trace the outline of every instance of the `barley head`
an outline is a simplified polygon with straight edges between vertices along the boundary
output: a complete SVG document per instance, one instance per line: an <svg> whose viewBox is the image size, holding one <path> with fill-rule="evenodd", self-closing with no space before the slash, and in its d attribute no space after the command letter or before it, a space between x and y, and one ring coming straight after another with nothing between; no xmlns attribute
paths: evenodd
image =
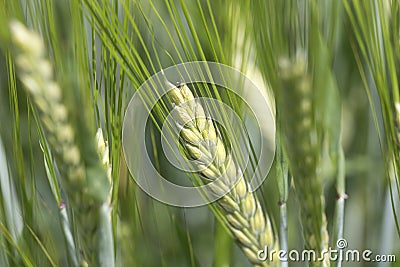
<svg viewBox="0 0 400 267"><path fill-rule="evenodd" d="M60 172L63 184L67 190L69 203L75 213L80 237L84 254L80 264L84 266L88 264L87 259L90 263L94 262L95 251L97 246L96 233L100 207L107 197L104 192L109 192L109 183L103 170L86 165L76 140L75 132L68 115L68 109L63 100L61 88L55 80L50 62L46 59L44 45L39 35L29 30L19 22L13 20L10 24L12 42L15 49L17 72L20 79L38 112L40 120L44 128L46 137L51 148L54 152L58 168Z"/></svg>
<svg viewBox="0 0 400 267"><path fill-rule="evenodd" d="M327 230L327 223L324 208L324 198L322 184L321 180L318 174L319 166L320 154L318 142L318 134L314 119L312 81L310 76L307 71L307 65L304 58L298 57L294 62L287 59L280 60L280 68L281 94L279 100L279 106L282 111L282 128L283 136L282 140L287 152L289 160L289 165L293 178L296 191L301 209L300 211L303 230L303 234L306 248L320 253L324 249L328 249L329 238ZM329 261L326 257L323 262L309 262L313 266L329 266Z"/></svg>
<svg viewBox="0 0 400 267"><path fill-rule="evenodd" d="M256 195L251 189L250 184L246 181L241 169L235 162L231 152L229 150L212 119L207 116L201 103L195 99L188 86L184 85L176 87L169 83L167 84L171 89L169 95L175 110L175 124L181 129L180 134L181 143L187 158L195 160L195 164L201 169L199 173L204 183L213 182L209 184L211 192L219 195L228 192L217 201L218 206L222 209L227 225L235 239L250 262L256 265L264 266L268 263L258 261L257 252L267 246L274 249L277 245L268 215L264 212L260 203ZM232 188L231 192L228 188Z"/></svg>

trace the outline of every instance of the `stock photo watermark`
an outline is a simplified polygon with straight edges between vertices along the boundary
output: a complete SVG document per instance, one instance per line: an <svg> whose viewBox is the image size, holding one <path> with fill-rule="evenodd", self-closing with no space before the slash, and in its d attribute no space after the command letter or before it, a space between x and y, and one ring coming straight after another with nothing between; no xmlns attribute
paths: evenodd
<svg viewBox="0 0 400 267"><path fill-rule="evenodd" d="M293 249L288 251L271 249L267 246L263 249L258 251L257 256L259 260L263 262L267 261L294 262L321 262L327 259L332 262L396 262L396 255L390 254L376 254L371 250L367 249L361 250L348 248L348 242L344 239L339 239L336 243L336 248L334 249L330 247L319 252L312 250L299 250Z"/></svg>

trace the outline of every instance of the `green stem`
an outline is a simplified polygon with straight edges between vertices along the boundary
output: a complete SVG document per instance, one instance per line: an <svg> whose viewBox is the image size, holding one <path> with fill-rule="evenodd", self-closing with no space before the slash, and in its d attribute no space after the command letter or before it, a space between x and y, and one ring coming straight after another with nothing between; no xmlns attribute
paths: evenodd
<svg viewBox="0 0 400 267"><path fill-rule="evenodd" d="M282 147L280 141L280 129L279 116L277 111L277 135L276 142L277 146L276 150L277 168L277 174L279 193L279 198L280 220L279 232L280 250L288 252L288 228L287 207L288 193L289 189L288 174L288 166L282 153ZM280 264L281 267L288 267L288 261L281 261Z"/></svg>
<svg viewBox="0 0 400 267"><path fill-rule="evenodd" d="M219 267L230 266L231 266L231 260L232 243L233 239L232 238L227 231L226 226L225 228L219 220L216 220L216 226L215 235L216 233L215 242L215 249L213 266Z"/></svg>
<svg viewBox="0 0 400 267"><path fill-rule="evenodd" d="M343 150L340 147L339 150L338 155L336 159L337 171L336 183L337 197L334 219L334 231L333 235L334 239L331 241L333 242L332 246L337 247L338 240L343 239L344 235L343 233L344 229L344 207L347 196L345 192L345 159ZM333 266L340 267L342 266L341 257L336 262L332 262Z"/></svg>
<svg viewBox="0 0 400 267"><path fill-rule="evenodd" d="M115 267L114 246L114 242L112 226L111 213L112 210L108 203L104 203L100 209L99 222L98 234L99 240L98 249L98 253L97 257L99 266L102 267Z"/></svg>

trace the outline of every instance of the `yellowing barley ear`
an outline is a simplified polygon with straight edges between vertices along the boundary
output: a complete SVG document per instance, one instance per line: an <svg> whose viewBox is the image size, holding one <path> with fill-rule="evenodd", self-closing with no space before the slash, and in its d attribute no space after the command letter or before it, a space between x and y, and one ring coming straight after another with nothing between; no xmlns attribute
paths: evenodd
<svg viewBox="0 0 400 267"><path fill-rule="evenodd" d="M175 118L175 122L179 128L183 126L181 133L182 142L187 158L199 159L194 164L208 167L200 172L203 182L215 182L210 185L212 191L217 194L228 191L227 189L233 186L232 190L217 201L218 206L222 210L226 220L226 223L233 236L250 262L257 266L271 266L276 264L273 262L260 262L257 257L257 251L264 249L266 245L271 249L279 247L273 232L268 214L264 212L258 199L255 193L251 190L250 185L245 179L240 168L235 162L211 119L206 117L203 107L194 97L188 86L182 85L178 88L169 83L165 86L172 88L168 93L178 114ZM208 159L211 154L211 162L202 161L202 159Z"/></svg>
<svg viewBox="0 0 400 267"><path fill-rule="evenodd" d="M315 116L312 106L313 95L311 78L307 72L306 60L302 57L297 57L293 62L288 59L280 59L279 70L279 76L281 84L278 106L280 108L282 116L282 142L285 147L289 159L288 163L292 174L297 196L300 206L301 219L305 244L305 248L321 253L324 249L328 249L329 241L325 211L325 203L321 178L318 174L320 155L319 147L317 138L318 136L314 118ZM330 266L328 256L322 261L310 262L311 266Z"/></svg>

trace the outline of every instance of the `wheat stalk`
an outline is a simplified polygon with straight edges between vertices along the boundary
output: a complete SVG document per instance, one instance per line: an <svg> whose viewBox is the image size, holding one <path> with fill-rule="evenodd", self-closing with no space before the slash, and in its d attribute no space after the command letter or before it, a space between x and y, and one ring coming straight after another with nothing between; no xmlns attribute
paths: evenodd
<svg viewBox="0 0 400 267"><path fill-rule="evenodd" d="M98 245L97 234L100 209L106 199L107 195L103 193L104 188L110 188L103 170L99 170L94 166L85 164L78 145L76 141L73 127L69 121L67 107L63 104L61 89L53 77L52 66L45 56L43 43L39 35L27 29L24 25L17 21L11 21L10 26L12 42L15 46L16 58L15 62L18 68L18 75L27 92L31 97L39 113L42 124L46 132L47 139L55 153L57 165L60 171L63 183L67 190L69 202L75 213L80 239L84 255L80 261L80 266L86 266L90 263L94 263Z"/></svg>
<svg viewBox="0 0 400 267"><path fill-rule="evenodd" d="M301 219L305 244L305 248L320 253L325 249L328 249L329 241L329 236L327 230L327 222L324 207L324 197L321 179L318 175L320 156L317 130L314 121L314 116L312 102L312 83L311 78L307 73L307 67L305 59L299 55L294 62L287 59L281 59L279 66L280 70L279 76L281 81L282 91L281 89L280 106L282 111L283 123L282 129L283 133L283 141L288 155L290 168L293 178L301 210ZM309 262L313 266L329 266L330 264L326 254L322 261Z"/></svg>
<svg viewBox="0 0 400 267"><path fill-rule="evenodd" d="M267 266L267 262L261 262L257 257L257 252L266 246L271 249L277 246L269 218L266 213L264 213L260 203L255 193L250 190L251 186L244 178L241 168L237 166L230 152L229 152L216 127L211 119L205 116L205 112L201 104L196 100L188 87L184 84L177 87L168 82L167 85L170 88L169 95L176 112L174 116L176 125L181 129L180 134L181 143L183 146L186 157L190 159L194 159L195 164L202 170L198 171L205 182L213 181L215 183L209 184L212 192L216 194L223 192L227 192L229 188L233 189L217 201L218 206L223 210L227 225L233 235L244 253L252 264L259 266Z"/></svg>

